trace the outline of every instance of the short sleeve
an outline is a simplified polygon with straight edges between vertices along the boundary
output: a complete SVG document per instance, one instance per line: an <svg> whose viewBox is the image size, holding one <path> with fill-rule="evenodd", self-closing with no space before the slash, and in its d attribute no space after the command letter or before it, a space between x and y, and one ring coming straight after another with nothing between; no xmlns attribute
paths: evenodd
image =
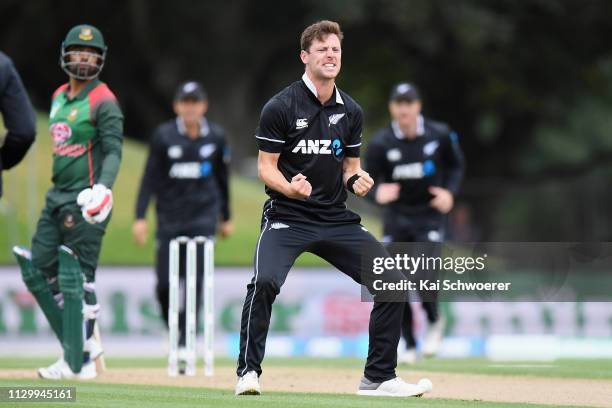
<svg viewBox="0 0 612 408"><path fill-rule="evenodd" d="M286 136L289 130L286 109L280 100L275 99L271 99L264 107L261 114L260 122L255 134L259 150L271 153L280 153L286 141Z"/></svg>
<svg viewBox="0 0 612 408"><path fill-rule="evenodd" d="M350 130L349 135L347 139L346 146L346 157L360 157L360 147L362 143L363 119L363 112L361 108L357 105L355 110L351 116Z"/></svg>

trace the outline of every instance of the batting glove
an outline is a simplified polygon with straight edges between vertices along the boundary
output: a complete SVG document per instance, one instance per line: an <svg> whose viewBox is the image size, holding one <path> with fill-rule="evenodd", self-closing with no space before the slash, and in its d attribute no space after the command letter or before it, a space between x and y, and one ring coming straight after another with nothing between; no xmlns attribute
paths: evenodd
<svg viewBox="0 0 612 408"><path fill-rule="evenodd" d="M113 204L112 191L102 184L96 184L91 188L87 188L80 192L77 198L77 203L81 208L83 217L88 223L92 224L101 223L109 216Z"/></svg>

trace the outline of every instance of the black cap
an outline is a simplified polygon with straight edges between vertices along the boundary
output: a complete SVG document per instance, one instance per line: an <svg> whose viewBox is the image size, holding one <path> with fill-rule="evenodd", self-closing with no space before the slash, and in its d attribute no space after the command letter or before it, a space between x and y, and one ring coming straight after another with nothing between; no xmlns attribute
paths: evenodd
<svg viewBox="0 0 612 408"><path fill-rule="evenodd" d="M202 85L202 84L196 81L188 81L181 84L177 89L175 93L175 101L186 100L204 101L207 100L207 94Z"/></svg>
<svg viewBox="0 0 612 408"><path fill-rule="evenodd" d="M393 86L390 96L390 101L405 101L410 102L417 101L421 100L419 89L414 85L406 82L402 82Z"/></svg>

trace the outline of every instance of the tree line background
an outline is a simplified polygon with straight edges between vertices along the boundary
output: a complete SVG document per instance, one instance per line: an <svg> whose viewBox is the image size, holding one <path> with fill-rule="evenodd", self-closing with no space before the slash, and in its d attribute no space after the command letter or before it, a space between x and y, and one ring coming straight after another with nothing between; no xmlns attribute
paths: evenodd
<svg viewBox="0 0 612 408"><path fill-rule="evenodd" d="M110 48L102 77L116 93L125 112L126 136L147 142L155 125L172 117L171 101L176 85L189 78L202 81L210 94L210 118L226 128L233 151L234 171L248 173L250 160L258 152L252 137L262 105L276 92L300 77L303 69L299 57L299 36L304 27L320 19L338 20L345 34L342 71L337 83L360 103L365 111L366 137L388 122L387 103L390 86L406 79L421 87L426 116L449 123L458 133L469 164L457 211L451 218L456 237L465 239L502 240L612 240L612 194L608 188L612 173L612 140L610 136L612 105L612 3L604 0L495 0L420 0L252 1L240 0L219 2L176 0L171 2L132 0L120 2L32 1L4 0L0 5L0 49L13 59L38 110L47 111L52 91L66 79L58 64L61 39L74 24L89 23L100 27Z"/></svg>

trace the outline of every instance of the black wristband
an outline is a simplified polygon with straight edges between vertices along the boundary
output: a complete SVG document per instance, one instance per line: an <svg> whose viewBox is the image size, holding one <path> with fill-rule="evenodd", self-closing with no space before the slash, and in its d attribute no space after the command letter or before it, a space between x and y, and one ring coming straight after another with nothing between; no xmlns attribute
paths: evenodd
<svg viewBox="0 0 612 408"><path fill-rule="evenodd" d="M354 174L354 175L350 177L347 181L346 186L347 184L347 190L352 193L355 194L353 187L354 183L360 178L359 174Z"/></svg>

